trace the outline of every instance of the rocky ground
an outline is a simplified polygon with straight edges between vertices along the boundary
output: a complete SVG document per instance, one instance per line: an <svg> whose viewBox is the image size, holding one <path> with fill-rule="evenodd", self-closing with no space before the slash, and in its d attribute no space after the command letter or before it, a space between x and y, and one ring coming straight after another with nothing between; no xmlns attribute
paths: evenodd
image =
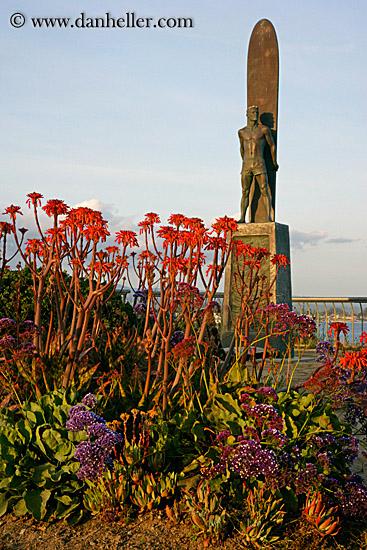
<svg viewBox="0 0 367 550"><path fill-rule="evenodd" d="M95 549L102 550L200 550L204 548L203 539L196 535L188 524L173 525L163 516L156 516L152 518L148 515L133 520L127 523L123 521L110 523L106 523L97 518L88 521L81 525L70 527L64 522L58 522L48 525L34 522L28 519L16 518L9 514L0 519L0 550L91 550ZM219 550L236 550L242 547L240 543L232 538L214 545Z"/></svg>

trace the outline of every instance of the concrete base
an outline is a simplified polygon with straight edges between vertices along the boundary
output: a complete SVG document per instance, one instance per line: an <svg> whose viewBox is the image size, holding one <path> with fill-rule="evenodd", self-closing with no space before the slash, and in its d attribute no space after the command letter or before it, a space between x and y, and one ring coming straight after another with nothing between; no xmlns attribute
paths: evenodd
<svg viewBox="0 0 367 550"><path fill-rule="evenodd" d="M233 239L243 241L245 244L268 249L271 255L268 259L263 260L263 267L260 272L260 275L265 275L269 281L272 281L276 272L276 266L270 262L271 257L276 254L285 254L290 261L289 227L286 225L275 222L261 223L239 224L239 229L234 235ZM234 327L240 308L240 297L235 287L232 273L235 267L235 258L232 254L226 267L225 278L225 285L222 318L222 338L223 346L227 346L232 338ZM270 301L274 303L287 303L291 310L292 306L291 273L290 265L287 268L281 267L279 271L274 285L272 288L272 295ZM274 347L283 348L283 347L277 338L276 341L270 341Z"/></svg>

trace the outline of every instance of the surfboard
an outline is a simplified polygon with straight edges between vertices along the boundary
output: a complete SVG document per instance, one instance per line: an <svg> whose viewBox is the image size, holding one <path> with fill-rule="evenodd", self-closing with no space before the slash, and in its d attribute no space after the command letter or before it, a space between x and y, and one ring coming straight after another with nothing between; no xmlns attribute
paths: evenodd
<svg viewBox="0 0 367 550"><path fill-rule="evenodd" d="M259 123L269 127L272 133L275 144L277 147L278 109L279 63L278 41L275 30L271 22L266 19L262 19L255 26L250 38L247 63L247 106L257 105L259 109ZM262 207L258 185L254 181L250 194L249 210L250 214L250 222L268 222L267 212ZM272 201L272 217L275 222L276 177L276 173L273 169L273 165L268 144L265 144L264 156L267 168L269 185Z"/></svg>

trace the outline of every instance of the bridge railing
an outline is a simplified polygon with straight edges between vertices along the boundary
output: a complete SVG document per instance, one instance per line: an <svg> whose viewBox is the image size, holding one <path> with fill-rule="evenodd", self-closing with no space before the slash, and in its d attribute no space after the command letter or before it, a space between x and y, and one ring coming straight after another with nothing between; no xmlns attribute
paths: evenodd
<svg viewBox="0 0 367 550"><path fill-rule="evenodd" d="M327 338L327 330L330 322L341 322L346 323L349 328L349 332L347 336L343 335L343 344L348 343L354 345L358 340L360 335L366 327L367 317L362 304L367 304L367 297L292 297L293 309L306 314L314 318L317 326L317 331L316 336L318 341Z"/></svg>

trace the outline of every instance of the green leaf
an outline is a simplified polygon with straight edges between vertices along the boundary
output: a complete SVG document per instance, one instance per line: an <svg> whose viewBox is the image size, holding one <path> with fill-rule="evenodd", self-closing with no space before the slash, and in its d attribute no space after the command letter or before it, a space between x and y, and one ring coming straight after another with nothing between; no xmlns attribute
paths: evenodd
<svg viewBox="0 0 367 550"><path fill-rule="evenodd" d="M191 431L194 436L195 441L202 440L206 439L205 438L205 433L203 427L200 423L199 421L196 421L193 426L192 425Z"/></svg>
<svg viewBox="0 0 367 550"><path fill-rule="evenodd" d="M238 400L233 398L231 394L227 393L228 394L221 395L217 395L215 398L215 402L225 410L226 410L241 417L242 415L242 410L238 402Z"/></svg>
<svg viewBox="0 0 367 550"><path fill-rule="evenodd" d="M0 456L4 462L14 465L16 464L19 458L19 456L17 448L8 441L5 436L1 435L0 438Z"/></svg>
<svg viewBox="0 0 367 550"><path fill-rule="evenodd" d="M46 508L46 504L49 499L51 495L51 491L47 490L34 489L26 492L23 496L28 512L31 513L34 518L39 521L41 520L45 512Z"/></svg>
<svg viewBox="0 0 367 550"><path fill-rule="evenodd" d="M46 449L43 443L43 431L45 426L43 425L36 427L36 443L42 452L45 456L48 456L47 453Z"/></svg>
<svg viewBox="0 0 367 550"><path fill-rule="evenodd" d="M290 416L283 412L282 415L286 425L288 437L293 438L297 438L298 434L298 431L297 426L293 419ZM293 434L290 437L289 433Z"/></svg>
<svg viewBox="0 0 367 550"><path fill-rule="evenodd" d="M56 460L60 461L64 461L68 458L71 458L74 452L74 448L72 444L66 439L54 428L44 430L42 436L42 440L47 447L52 451L47 453L50 457L54 456Z"/></svg>
<svg viewBox="0 0 367 550"><path fill-rule="evenodd" d="M26 514L28 512L26 504L24 499L22 497L13 507L13 512L15 516L22 516Z"/></svg>
<svg viewBox="0 0 367 550"><path fill-rule="evenodd" d="M15 427L9 425L5 427L2 427L0 434L0 443L1 445L10 446L15 446L19 447L21 444L21 440L19 439L19 435Z"/></svg>
<svg viewBox="0 0 367 550"><path fill-rule="evenodd" d="M288 510L292 512L296 512L298 509L298 500L297 496L293 490L289 487L283 487L281 490L282 496L285 504Z"/></svg>
<svg viewBox="0 0 367 550"><path fill-rule="evenodd" d="M55 496L56 500L57 500L65 505L70 506L68 505L74 504L80 502L80 500L78 499L73 498L68 495L64 495L60 496Z"/></svg>
<svg viewBox="0 0 367 550"><path fill-rule="evenodd" d="M302 396L299 402L300 407L307 409L308 408L312 405L314 404L314 398L312 394L310 394Z"/></svg>
<svg viewBox="0 0 367 550"><path fill-rule="evenodd" d="M23 442L28 446L31 441L33 436L33 432L31 427L28 421L23 420L25 419L21 419L17 422L16 426L18 431L22 436L23 438Z"/></svg>
<svg viewBox="0 0 367 550"><path fill-rule="evenodd" d="M70 511L71 513L67 516L65 516L65 517L67 524L71 526L76 524L79 523L82 519L84 515L84 511L81 509L78 510L74 512L74 508Z"/></svg>
<svg viewBox="0 0 367 550"><path fill-rule="evenodd" d="M24 476L19 473L19 475L15 475L2 481L0 484L0 488L5 488L9 490L11 490L16 489L18 493L22 494L22 493L27 486L28 484L28 479Z"/></svg>
<svg viewBox="0 0 367 550"><path fill-rule="evenodd" d="M59 422L60 426L65 426L66 422L69 418L68 411L71 407L68 405L61 405L59 406L54 408L53 413L53 417L54 421L55 419Z"/></svg>
<svg viewBox="0 0 367 550"><path fill-rule="evenodd" d="M25 403L22 408L27 418L33 422L37 425L43 424L46 423L46 419L44 411L41 406L34 402L29 402L31 403Z"/></svg>
<svg viewBox="0 0 367 550"><path fill-rule="evenodd" d="M16 476L9 476L9 477L2 479L0 483L0 490L5 489L5 490L10 488L11 483L13 479L21 479Z"/></svg>
<svg viewBox="0 0 367 550"><path fill-rule="evenodd" d="M4 515L6 513L8 506L8 499L5 493L0 492L0 517Z"/></svg>
<svg viewBox="0 0 367 550"><path fill-rule="evenodd" d="M44 464L37 465L33 470L33 474L31 478L32 482L36 485L40 487L45 486L48 480L51 480L51 485L57 482L61 479L62 473L59 468L56 467L49 463Z"/></svg>
<svg viewBox="0 0 367 550"><path fill-rule="evenodd" d="M71 505L66 505L59 501L57 504L56 510L55 514L58 519L64 519L68 517L73 514L74 511L80 506L81 500L82 499L78 499L77 503L75 500Z"/></svg>

